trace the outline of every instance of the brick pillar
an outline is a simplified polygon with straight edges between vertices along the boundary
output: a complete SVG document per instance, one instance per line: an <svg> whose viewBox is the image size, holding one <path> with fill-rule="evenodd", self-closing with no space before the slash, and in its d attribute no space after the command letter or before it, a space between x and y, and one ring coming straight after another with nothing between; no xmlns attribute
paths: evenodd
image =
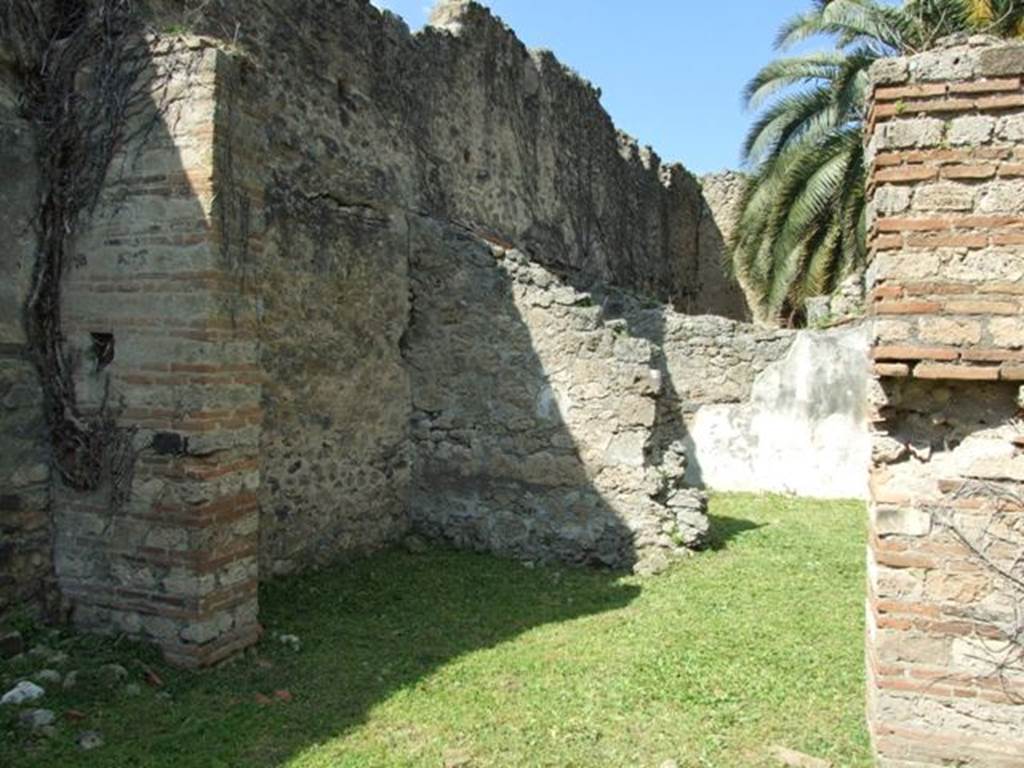
<svg viewBox="0 0 1024 768"><path fill-rule="evenodd" d="M222 117L218 105L220 74L227 64L224 53L195 40L163 44L153 55L151 105L139 119L140 135L113 163L101 203L89 231L78 242L81 262L66 279L65 331L79 359L78 390L81 402L94 408L106 397L129 436L113 462L115 481L89 495L60 486L55 491L57 537L55 555L60 588L75 622L84 628L122 632L156 642L172 662L187 666L211 665L257 639L257 582L260 390L254 314L234 259L229 227L215 193Z"/></svg>
<svg viewBox="0 0 1024 768"><path fill-rule="evenodd" d="M981 766L999 768L1024 765L1024 509L1024 437L1018 424L1024 353L1024 46L974 38L911 57L882 61L873 68L868 137L871 267L877 409L872 478L867 654L870 726L880 766Z"/></svg>

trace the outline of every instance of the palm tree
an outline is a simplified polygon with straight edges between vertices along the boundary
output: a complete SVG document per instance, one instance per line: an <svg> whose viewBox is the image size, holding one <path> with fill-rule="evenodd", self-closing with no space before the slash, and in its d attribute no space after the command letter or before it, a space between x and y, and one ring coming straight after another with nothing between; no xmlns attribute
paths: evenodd
<svg viewBox="0 0 1024 768"><path fill-rule="evenodd" d="M1024 35L1024 4L1019 0L908 0L898 7L871 0L814 0L812 9L785 22L775 44L781 51L810 38L826 35L833 40L835 50L777 59L763 68L749 83L743 96L748 107L761 110L744 141L743 156L750 171L732 244L734 270L747 289L756 316L762 320L796 322L808 297L831 293L845 276L865 266L865 167L863 149L863 119L867 87L867 68L878 58L930 49L939 38L961 31L989 31L1007 36Z"/></svg>

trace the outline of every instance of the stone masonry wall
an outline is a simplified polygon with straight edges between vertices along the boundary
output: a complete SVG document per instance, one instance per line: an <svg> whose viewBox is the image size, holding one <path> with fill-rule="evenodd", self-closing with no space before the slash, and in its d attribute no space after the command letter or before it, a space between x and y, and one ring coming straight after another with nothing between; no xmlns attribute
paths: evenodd
<svg viewBox="0 0 1024 768"><path fill-rule="evenodd" d="M699 179L703 201L698 233L700 240L700 269L704 276L702 280L703 290L714 294L720 291L721 295L703 305L715 308L703 311L732 319L750 321L753 316L743 291L736 291L737 279L731 276L727 277L730 254L728 244L732 236L741 211L740 209L746 178L744 174L734 171L723 171L718 173L706 174Z"/></svg>
<svg viewBox="0 0 1024 768"><path fill-rule="evenodd" d="M507 554L531 560L552 560L657 571L673 556L702 543L709 527L702 494L682 487L685 455L681 442L658 446L656 428L663 383L652 343L629 334L625 321L607 321L599 304L520 252L425 218L411 224L413 317L402 347L412 376L415 467L411 509L414 527L427 535L447 539L458 546Z"/></svg>
<svg viewBox="0 0 1024 768"><path fill-rule="evenodd" d="M868 615L869 718L880 765L905 767L950 765L1007 768L1024 764L1024 675L1021 610L1024 599L1024 447L1019 424L1024 363L1024 46L976 38L952 41L932 52L875 65L869 139L872 267L868 278L873 306L877 420L873 456Z"/></svg>
<svg viewBox="0 0 1024 768"><path fill-rule="evenodd" d="M376 10L367 0L254 1L213 3L187 18L194 31L233 40L250 65L238 99L259 116L260 161L269 160L268 183L296 185L345 205L395 208L471 225L502 237L549 266L624 286L692 311L730 314L743 306L739 288L724 286L718 246L702 253L699 225L704 204L697 181L680 166L663 167L657 155L618 132L599 103L599 91L566 68L550 52L530 52L505 25L481 5L463 0L443 0L435 10L431 25L414 36L397 16ZM703 261L714 261L713 290L702 284ZM176 4L155 2L156 9L174 20Z"/></svg>
<svg viewBox="0 0 1024 768"><path fill-rule="evenodd" d="M34 161L35 151L30 128L18 113L18 86L0 51L0 164L4 177L0 190L0 338L0 616L15 607L52 603L52 530L49 501L49 456L41 409L41 394L34 369L26 357L21 311L29 284L36 250L32 218L37 197L37 172Z"/></svg>
<svg viewBox="0 0 1024 768"><path fill-rule="evenodd" d="M743 304L738 288L731 295L719 268L714 292L702 283L699 186L682 168L662 168L656 156L617 133L593 89L547 54L530 53L508 28L475 3L441 3L432 26L413 36L399 19L360 1L214 3L189 19L195 31L232 39L238 52L223 92L231 131L225 135L225 218L242 242L255 243L236 266L259 299L257 333L265 378L261 446L261 558L265 576L395 541L408 526L410 382L398 349L409 315L408 265L418 245L409 217L454 223L512 244L579 283L612 281L689 308L735 312Z"/></svg>
<svg viewBox="0 0 1024 768"><path fill-rule="evenodd" d="M219 48L196 40L185 42L151 41L150 103L127 129L138 136L114 160L98 210L76 245L80 263L66 277L64 327L77 366L77 388L83 407L97 407L104 399L114 408L126 439L114 457L114 480L93 494L54 485L56 524L56 570L62 595L76 624L89 629L124 632L157 642L171 660L190 667L215 663L257 638L257 549L261 378L254 334L255 322L251 297L232 266L240 249L217 215L218 184L216 138L226 127L218 107L219 75L227 60Z"/></svg>
<svg viewBox="0 0 1024 768"><path fill-rule="evenodd" d="M865 498L870 444L866 404L869 378L867 329L860 323L825 331L797 331L760 327L714 316L689 316L641 302L620 292L605 292L600 303L611 315L625 319L631 332L654 343L656 365L665 384L657 430L663 443L680 439L688 449L686 484L722 491L790 493L819 498Z"/></svg>

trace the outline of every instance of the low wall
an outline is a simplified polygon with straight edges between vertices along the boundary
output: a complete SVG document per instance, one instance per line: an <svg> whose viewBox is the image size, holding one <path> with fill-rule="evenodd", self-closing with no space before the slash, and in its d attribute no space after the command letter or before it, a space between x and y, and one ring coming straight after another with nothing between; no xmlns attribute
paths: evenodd
<svg viewBox="0 0 1024 768"><path fill-rule="evenodd" d="M785 493L819 498L866 498L866 473L871 455L867 400L869 376L869 331L863 323L824 331L796 331L759 327L718 317L682 315L663 307L648 306L621 292L605 292L602 303L612 315L623 318L631 333L651 341L657 350L654 362L663 377L665 392L657 424L661 442L680 441L686 446L688 457L686 484L720 491Z"/></svg>
<svg viewBox="0 0 1024 768"><path fill-rule="evenodd" d="M821 498L866 498L867 492L866 471L871 457L867 402L869 333L864 326L838 331L802 331L793 335L786 354L757 372L750 386L749 397L738 403L700 405L688 421L688 434L693 458L688 481L719 490L782 493ZM742 359L728 365L744 366Z"/></svg>

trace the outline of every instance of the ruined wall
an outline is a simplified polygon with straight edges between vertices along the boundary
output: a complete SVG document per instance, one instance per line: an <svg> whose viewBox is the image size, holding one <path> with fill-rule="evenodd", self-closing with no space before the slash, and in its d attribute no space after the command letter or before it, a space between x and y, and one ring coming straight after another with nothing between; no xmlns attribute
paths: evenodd
<svg viewBox="0 0 1024 768"><path fill-rule="evenodd" d="M682 315L664 307L647 305L621 292L606 292L600 301L608 312L625 320L631 332L654 343L655 363L663 378L665 391L657 428L664 440L681 440L688 450L686 484L723 491L789 493L818 498L864 498L870 449L867 400L869 374L867 329L860 324L826 331L797 331L760 327L718 317Z"/></svg>
<svg viewBox="0 0 1024 768"><path fill-rule="evenodd" d="M238 268L260 299L258 332L265 381L261 463L261 555L266 575L393 541L405 531L411 466L408 450L410 387L397 344L409 320L407 264L418 246L409 216L453 222L512 244L582 285L597 280L618 282L663 300L710 311L727 292L717 258L714 292L701 281L700 187L681 167L663 168L655 155L617 132L598 102L598 92L547 54L530 53L501 22L475 3L442 3L431 27L413 36L399 19L358 0L300 3L223 3L191 18L195 30L232 39L240 52L224 86L222 108L229 117L226 217L250 247ZM735 311L738 290L721 311Z"/></svg>
<svg viewBox="0 0 1024 768"><path fill-rule="evenodd" d="M273 164L301 174L304 191L329 194L340 204L382 206L427 213L438 219L460 221L493 232L551 266L622 285L696 311L729 313L735 305L717 307L710 300L726 291L721 285L709 294L703 287L698 225L703 204L698 183L681 166L663 167L655 153L618 133L599 103L599 92L545 52L529 52L505 25L478 4L453 0L439 4L430 26L413 36L398 17L378 11L365 1L260 2L221 3L189 18L195 31L232 39L251 64L240 99L263 118L259 129Z"/></svg>
<svg viewBox="0 0 1024 768"><path fill-rule="evenodd" d="M217 214L216 137L225 127L217 106L218 75L226 60L219 48L194 40L186 42L150 41L139 48L152 59L144 80L149 93L125 131L132 138L114 159L96 214L75 245L79 260L65 280L64 329L76 371L81 407L92 410L106 400L123 431L113 451L111 479L96 492L84 493L55 482L56 570L63 597L77 626L126 633L155 641L172 661L191 666L214 663L257 638L257 548L259 464L260 380L251 296L233 268L241 244L230 239Z"/></svg>
<svg viewBox="0 0 1024 768"><path fill-rule="evenodd" d="M720 390L685 375L683 366L700 369L677 355L675 344L666 345L671 370L689 385L684 390L693 398L695 388L708 403L697 407L686 421L691 457L688 481L715 489L743 492L777 492L817 498L866 498L867 492L866 474L870 452L867 398L869 373L867 329L862 326L828 331L802 331L771 341L737 333L739 344L712 358L711 371L728 377ZM735 394L738 374L743 379L739 398ZM784 350L784 354L769 362L768 354Z"/></svg>
<svg viewBox="0 0 1024 768"><path fill-rule="evenodd" d="M869 274L873 305L877 421L873 456L868 618L869 718L880 765L905 767L951 765L1008 768L1024 764L1024 653L1021 617L1024 538L1024 457L1020 426L1024 352L1024 88L1024 47L973 37L909 58L884 61L873 68L873 102L869 122L872 269Z"/></svg>
<svg viewBox="0 0 1024 768"><path fill-rule="evenodd" d="M40 604L52 588L52 530L49 506L49 454L36 374L26 355L21 311L29 286L35 254L35 241L32 218L37 200L37 174L31 128L18 112L18 89L14 74L0 47L0 165L4 176L0 189L0 359L0 539L0 616L13 607Z"/></svg>
<svg viewBox="0 0 1024 768"><path fill-rule="evenodd" d="M703 542L708 526L702 494L681 487L685 458L682 444L658 445L656 423L663 384L651 342L630 335L623 320L606 322L602 306L520 252L423 218L412 225L413 320L403 345L412 376L415 477L411 506L413 525L422 532L465 547L536 560L552 560L648 570L660 568L671 556Z"/></svg>
<svg viewBox="0 0 1024 768"><path fill-rule="evenodd" d="M731 274L729 244L740 215L746 176L735 170L703 175L699 180L703 202L698 228L700 259L699 268L703 293L707 296L703 303L703 312L738 320L751 321L752 315L746 297L736 278Z"/></svg>

